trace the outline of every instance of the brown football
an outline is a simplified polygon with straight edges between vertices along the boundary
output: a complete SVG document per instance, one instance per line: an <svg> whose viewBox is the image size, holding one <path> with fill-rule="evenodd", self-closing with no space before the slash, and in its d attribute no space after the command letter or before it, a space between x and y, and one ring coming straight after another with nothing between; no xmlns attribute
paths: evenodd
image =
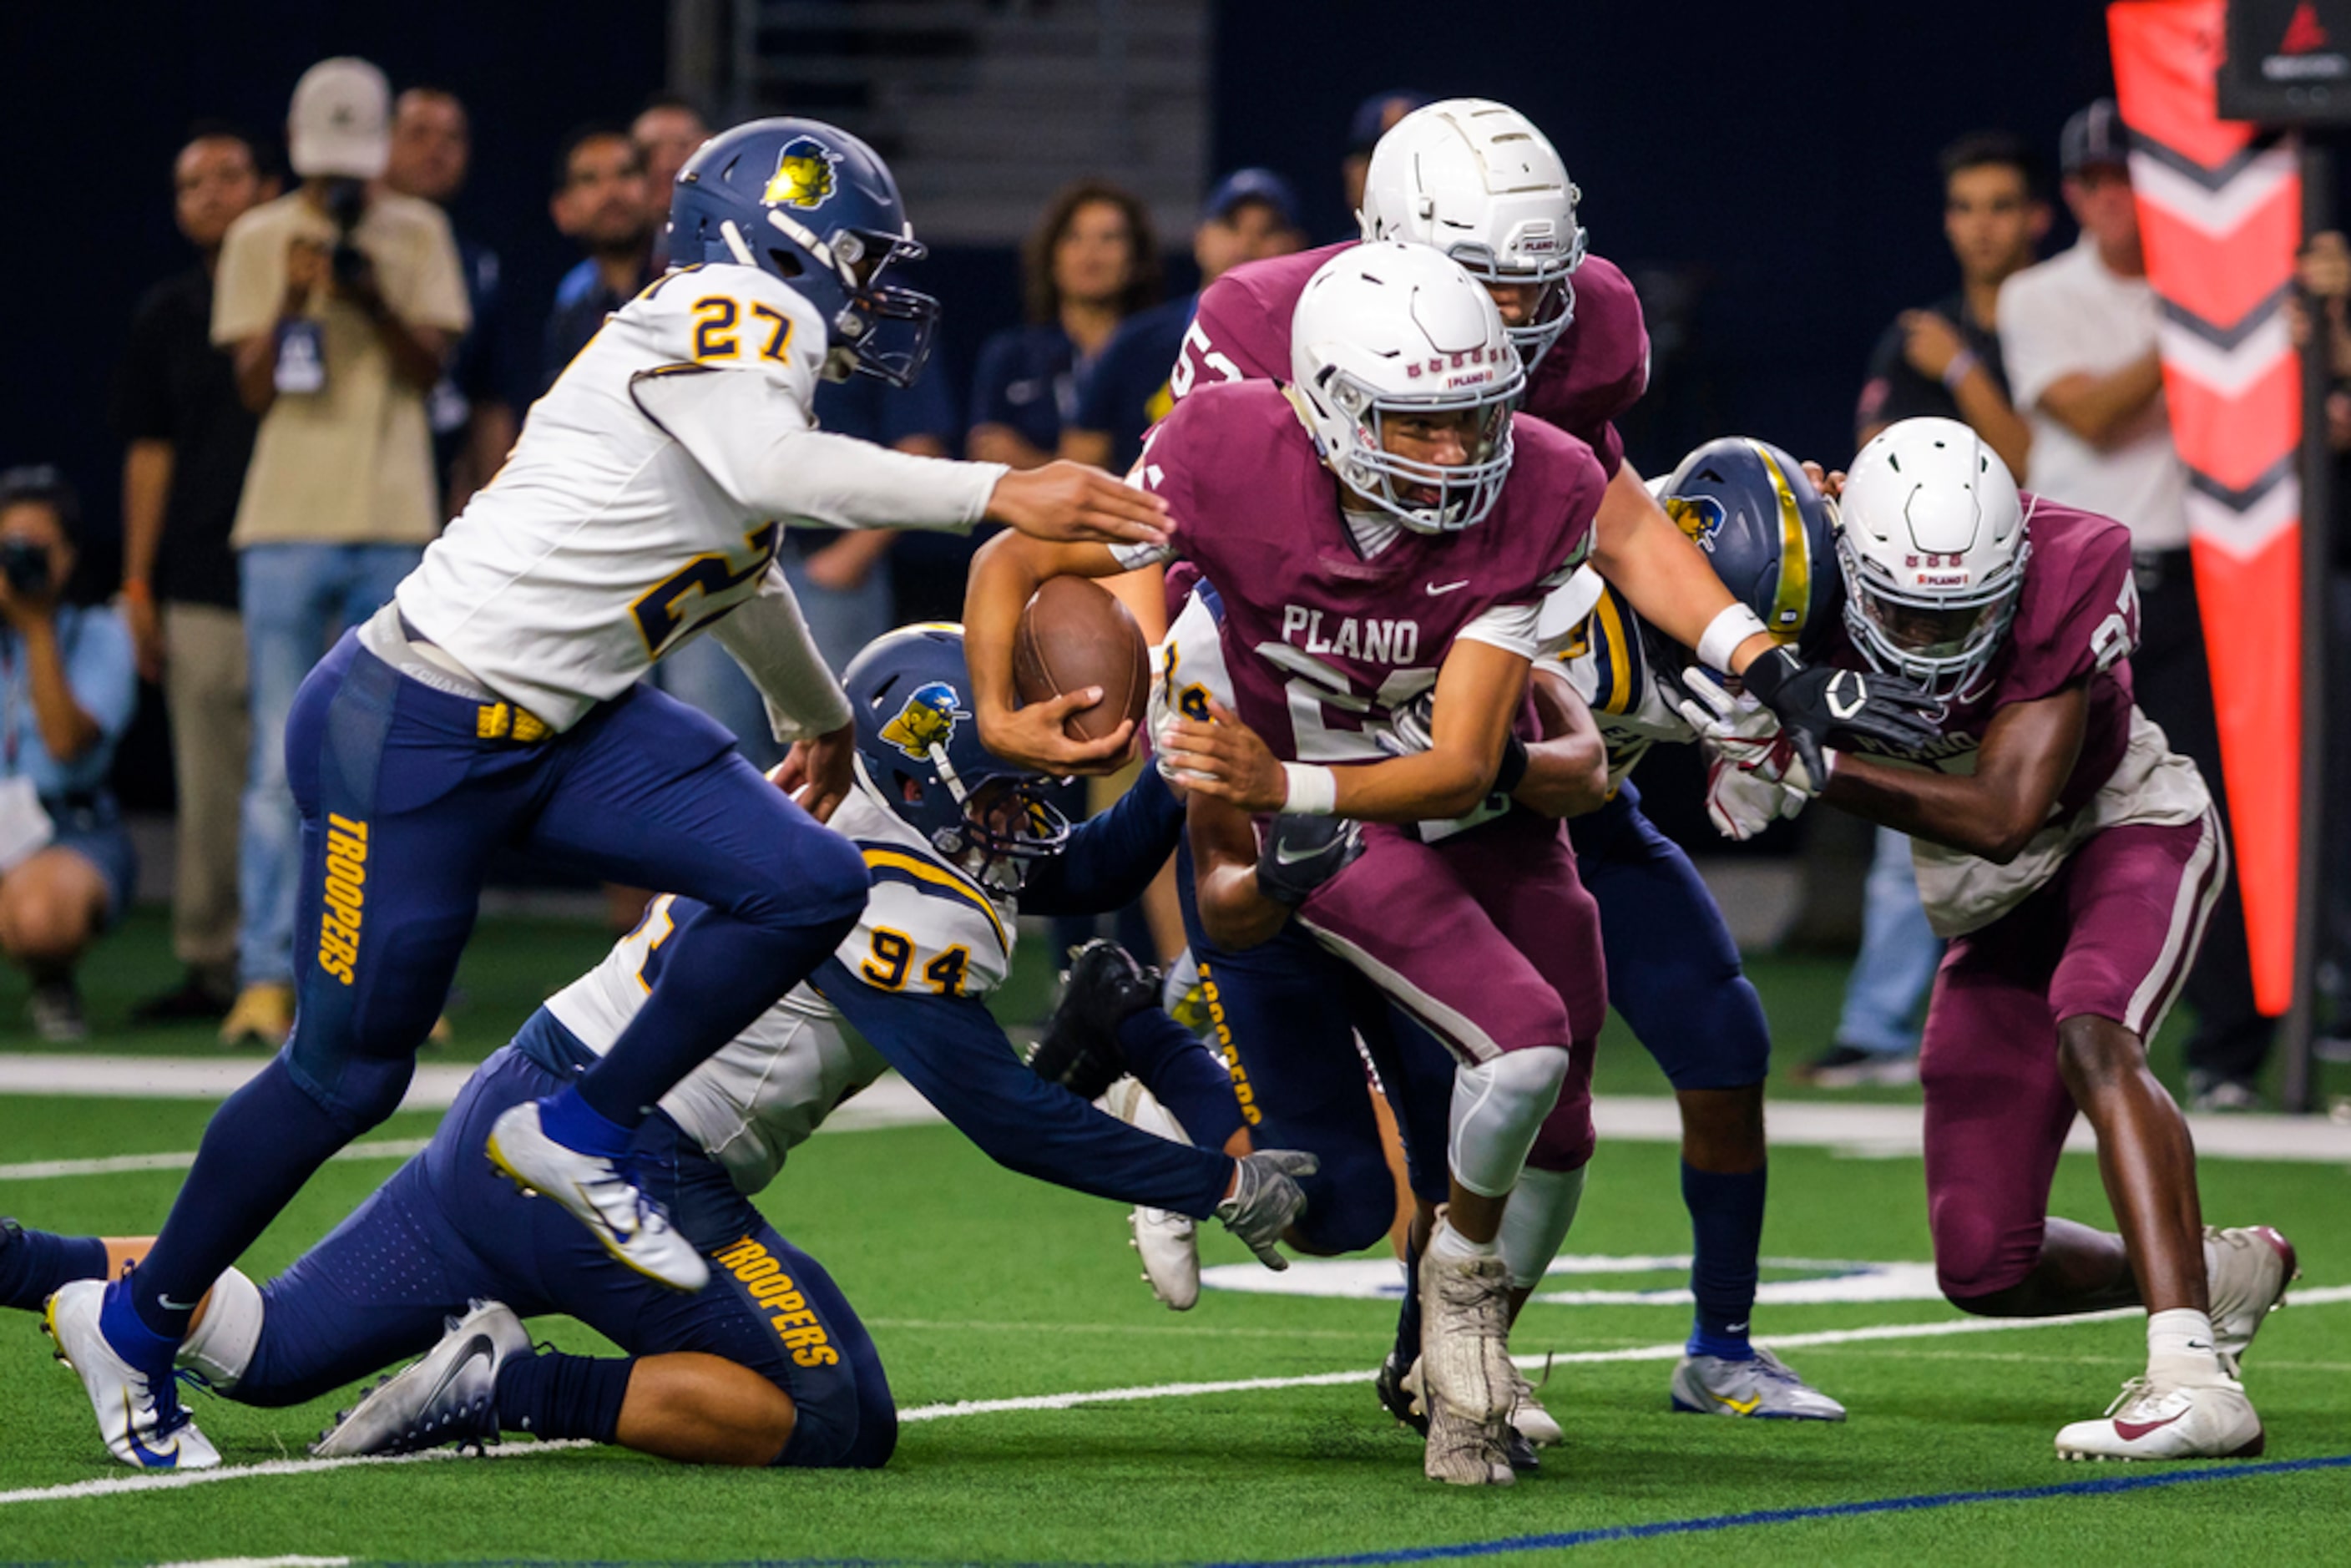
<svg viewBox="0 0 2351 1568"><path fill-rule="evenodd" d="M1014 664L1017 694L1023 706L1090 686L1101 686L1103 699L1067 716L1064 732L1073 740L1089 741L1106 737L1126 720L1143 723L1148 701L1148 652L1141 629L1126 607L1107 591L1083 577L1057 577L1044 581L1024 608L1016 634Z"/></svg>

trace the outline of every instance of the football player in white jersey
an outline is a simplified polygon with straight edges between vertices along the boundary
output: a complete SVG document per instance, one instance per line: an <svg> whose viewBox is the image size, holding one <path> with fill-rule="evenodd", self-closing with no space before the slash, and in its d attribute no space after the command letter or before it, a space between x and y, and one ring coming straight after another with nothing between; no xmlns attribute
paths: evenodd
<svg viewBox="0 0 2351 1568"><path fill-rule="evenodd" d="M531 412L512 456L372 621L340 643L303 685L287 727L288 774L304 825L296 1031L285 1052L217 1113L172 1217L141 1268L106 1291L66 1291L48 1314L61 1353L81 1375L114 1457L141 1468L200 1468L218 1461L173 1395L171 1359L198 1300L329 1155L397 1106L469 933L486 863L503 845L609 881L671 888L699 902L674 936L660 984L608 1055L544 1105L516 1106L488 1141L502 1170L570 1210L622 1262L678 1290L699 1290L709 1271L621 1165L635 1129L664 1092L829 956L864 907L867 869L852 845L819 826L848 787L850 713L773 560L785 519L840 527L967 528L986 517L1056 540L1154 541L1160 505L1094 470L1060 464L1029 473L910 456L815 430L810 406L817 380L864 372L903 384L923 367L936 301L881 281L890 263L920 256L887 166L857 140L817 121L771 119L715 137L681 170L673 201L669 255L682 264L613 316ZM636 682L656 659L706 629L716 633L765 692L795 781L813 783L805 811L741 759L719 726Z"/></svg>
<svg viewBox="0 0 2351 1568"><path fill-rule="evenodd" d="M555 996L473 1077L430 1146L278 1280L261 1289L233 1270L221 1279L180 1360L234 1402L273 1407L304 1402L406 1355L424 1358L370 1393L317 1446L325 1457L401 1451L512 1432L613 1442L676 1459L749 1465L871 1467L887 1460L895 1437L894 1405L872 1343L821 1266L774 1231L750 1202L834 1107L894 1067L1000 1165L1100 1196L1219 1218L1275 1267L1273 1239L1304 1205L1294 1179L1312 1161L1280 1150L1234 1157L1138 1132L1022 1065L984 1001L1008 972L1019 911L1094 913L1127 903L1175 851L1182 807L1155 776L1074 831L1043 800L1040 778L994 759L978 746L957 630L919 625L877 639L847 672L856 737L856 781L833 820L876 879L868 908L831 960L684 1079L638 1133L632 1155L689 1240L718 1261L718 1277L686 1298L630 1270L553 1206L528 1201L481 1158L486 1131L505 1112L546 1094L611 1050L658 988L693 903L665 894L596 967ZM0 1280L41 1269L96 1283L139 1246L12 1230L0 1233ZM520 1317L578 1316L622 1346L620 1359L533 1351ZM1187 1061L1161 1063L1158 1077L1230 1101L1222 1062L1177 1031ZM29 1281L0 1304L33 1305Z"/></svg>

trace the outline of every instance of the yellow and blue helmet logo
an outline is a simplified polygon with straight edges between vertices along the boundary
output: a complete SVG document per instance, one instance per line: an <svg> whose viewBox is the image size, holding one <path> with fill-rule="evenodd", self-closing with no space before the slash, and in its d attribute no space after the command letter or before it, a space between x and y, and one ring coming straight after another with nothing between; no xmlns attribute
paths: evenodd
<svg viewBox="0 0 2351 1568"><path fill-rule="evenodd" d="M880 737L915 761L928 762L933 745L944 748L951 743L957 721L973 717L971 712L959 709L957 693L949 682L936 680L919 686L911 694L898 714L880 729Z"/></svg>
<svg viewBox="0 0 2351 1568"><path fill-rule="evenodd" d="M777 169L766 185L763 199L768 205L787 205L804 210L819 209L835 193L835 169L841 157L810 136L799 136L786 143L779 152Z"/></svg>
<svg viewBox="0 0 2351 1568"><path fill-rule="evenodd" d="M1669 496L1663 498L1663 506L1667 515L1692 541L1708 553L1713 553L1716 539L1725 521L1726 512L1720 501L1708 495Z"/></svg>

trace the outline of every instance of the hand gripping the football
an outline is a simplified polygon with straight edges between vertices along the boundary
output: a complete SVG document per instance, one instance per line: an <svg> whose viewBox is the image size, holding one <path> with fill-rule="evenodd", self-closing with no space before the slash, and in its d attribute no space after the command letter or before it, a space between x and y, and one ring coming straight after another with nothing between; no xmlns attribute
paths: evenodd
<svg viewBox="0 0 2351 1568"><path fill-rule="evenodd" d="M1745 689L1776 715L1785 734L1813 779L1824 780L1828 775L1820 750L1834 736L1856 737L1907 750L1923 749L1936 739L1940 705L1922 688L1909 680L1874 672L1807 666L1788 648L1776 646L1752 660L1741 673Z"/></svg>
<svg viewBox="0 0 2351 1568"><path fill-rule="evenodd" d="M1233 1191L1216 1207L1215 1216L1270 1269L1286 1270L1289 1262L1277 1249L1278 1239L1306 1207L1306 1197L1295 1178L1311 1176L1320 1168L1317 1155L1294 1150L1259 1150L1237 1161Z"/></svg>

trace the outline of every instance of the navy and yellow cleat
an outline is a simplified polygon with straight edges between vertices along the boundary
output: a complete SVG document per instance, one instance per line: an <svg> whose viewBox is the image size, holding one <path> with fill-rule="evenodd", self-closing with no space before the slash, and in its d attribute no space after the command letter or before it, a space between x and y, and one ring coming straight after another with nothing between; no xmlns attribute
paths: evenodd
<svg viewBox="0 0 2351 1568"><path fill-rule="evenodd" d="M1784 1419L1842 1422L1847 1417L1843 1405L1813 1388L1769 1351L1757 1346L1751 1359L1735 1360L1709 1355L1685 1355L1671 1379L1672 1406L1676 1411L1763 1419Z"/></svg>
<svg viewBox="0 0 2351 1568"><path fill-rule="evenodd" d="M56 1344L57 1356L78 1375L90 1400L108 1448L116 1459L135 1468L154 1470L194 1470L217 1467L221 1457L179 1403L174 1375L168 1363L161 1369L143 1368L120 1354L103 1334L99 1314L109 1287L103 1281L87 1280L68 1283L50 1297L44 1312L44 1327Z"/></svg>
<svg viewBox="0 0 2351 1568"><path fill-rule="evenodd" d="M464 1319L449 1319L444 1337L422 1359L381 1381L311 1447L312 1455L322 1458L409 1453L455 1443L480 1446L498 1441L500 1427L495 1402L498 1372L510 1357L531 1354L531 1342L518 1317L501 1302L475 1301Z"/></svg>
<svg viewBox="0 0 2351 1568"><path fill-rule="evenodd" d="M661 1206L644 1194L612 1161L570 1149L543 1131L539 1103L527 1100L498 1115L486 1140L486 1151L494 1166L523 1190L552 1199L581 1222L611 1256L625 1266L673 1290L691 1293L709 1281L708 1265L690 1241L678 1232Z"/></svg>

